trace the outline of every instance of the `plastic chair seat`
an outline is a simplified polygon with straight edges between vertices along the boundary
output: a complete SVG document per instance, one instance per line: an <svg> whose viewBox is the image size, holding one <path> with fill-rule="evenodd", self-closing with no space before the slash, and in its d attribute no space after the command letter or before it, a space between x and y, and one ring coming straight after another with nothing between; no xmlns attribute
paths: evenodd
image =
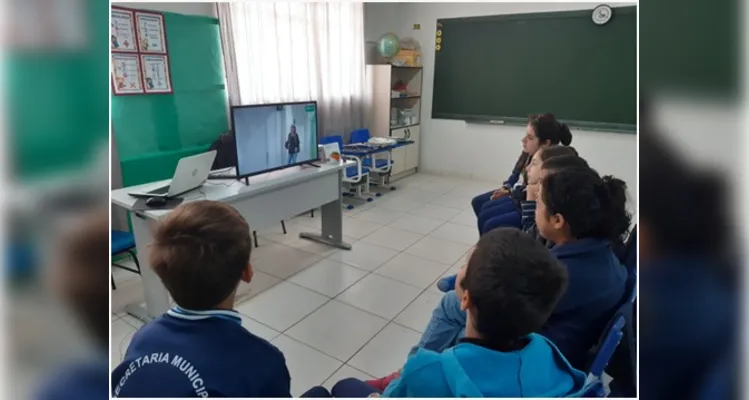
<svg viewBox="0 0 749 400"><path fill-rule="evenodd" d="M346 168L346 177L349 178L356 178L358 175L358 167L356 166L351 166ZM367 168L363 167L361 170L363 175L365 175L369 173L369 168Z"/></svg>
<svg viewBox="0 0 749 400"><path fill-rule="evenodd" d="M388 166L388 160L384 159L376 159L375 162L375 168L379 169L384 168ZM365 167L371 168L372 166L372 162L370 158L364 159L362 165ZM393 163L391 160L391 164Z"/></svg>
<svg viewBox="0 0 749 400"><path fill-rule="evenodd" d="M131 233L122 231L112 230L111 235L112 254L115 255L128 250L135 247L134 237Z"/></svg>

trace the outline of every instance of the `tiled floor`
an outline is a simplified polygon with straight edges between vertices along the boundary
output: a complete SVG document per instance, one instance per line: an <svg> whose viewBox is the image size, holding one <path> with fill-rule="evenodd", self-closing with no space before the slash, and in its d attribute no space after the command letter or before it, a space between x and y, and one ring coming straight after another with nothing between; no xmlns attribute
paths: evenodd
<svg viewBox="0 0 749 400"><path fill-rule="evenodd" d="M307 214L287 222L288 233L284 235L280 227L260 232L260 248L253 250L252 263L256 271L253 281L248 285L243 285L237 309L243 316L243 325L253 333L270 341L284 352L292 379L292 393L297 396L312 386L322 384L329 388L343 377L369 378L385 375L402 367L409 349L416 343L441 295L435 287L436 279L457 271L470 247L478 238L470 202L473 196L491 189L492 183L471 182L420 174L396 181L397 190L384 195L375 201L344 212L344 234L353 247L352 251L340 251L298 239L298 232L320 229L319 212L312 218ZM121 312L125 304L143 301L140 278L126 271L116 269L114 273L118 288L113 294L112 358L115 364L120 360L133 334L142 324Z"/></svg>

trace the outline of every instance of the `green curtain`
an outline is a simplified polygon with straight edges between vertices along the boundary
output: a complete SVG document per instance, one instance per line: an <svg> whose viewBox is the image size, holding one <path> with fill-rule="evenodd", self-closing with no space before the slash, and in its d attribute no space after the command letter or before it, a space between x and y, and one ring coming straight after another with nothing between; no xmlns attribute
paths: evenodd
<svg viewBox="0 0 749 400"><path fill-rule="evenodd" d="M23 180L50 176L86 167L97 149L105 147L109 136L109 115L108 111L109 73L108 50L109 8L107 2L88 1L84 7L88 42L81 47L57 48L42 50L11 49L5 63L8 88L6 98L9 114L9 152L13 175Z"/></svg>
<svg viewBox="0 0 749 400"><path fill-rule="evenodd" d="M123 175L123 184L127 186L171 177L178 160L182 157L206 151L212 142L222 133L229 129L228 125L226 96L218 20L213 18L164 13L173 94L159 94L124 96L112 96L112 123Z"/></svg>

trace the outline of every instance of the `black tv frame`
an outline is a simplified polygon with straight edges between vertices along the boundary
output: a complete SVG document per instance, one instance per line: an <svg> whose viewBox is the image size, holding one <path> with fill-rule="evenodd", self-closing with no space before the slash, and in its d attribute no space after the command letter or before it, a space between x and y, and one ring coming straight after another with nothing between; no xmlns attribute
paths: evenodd
<svg viewBox="0 0 749 400"><path fill-rule="evenodd" d="M289 168L311 163L319 159L319 139L320 135L319 128L319 108L316 100L309 101L287 102L231 106L231 123L234 140L234 145L237 156L237 162L236 169L237 175L230 178L234 179L246 179L250 177ZM234 113L236 109L285 106L302 105L314 105L316 121L315 122L315 148L316 158L292 164L284 165L279 167L271 168L246 174L241 174L239 170L239 150L236 143L237 137L237 131L235 125Z"/></svg>

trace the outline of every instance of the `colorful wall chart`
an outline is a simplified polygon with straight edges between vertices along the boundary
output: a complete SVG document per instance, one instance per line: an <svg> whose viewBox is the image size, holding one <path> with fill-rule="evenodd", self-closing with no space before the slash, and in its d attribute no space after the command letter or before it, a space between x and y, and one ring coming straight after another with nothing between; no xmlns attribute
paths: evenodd
<svg viewBox="0 0 749 400"><path fill-rule="evenodd" d="M147 55L143 54L141 58L144 80L144 87L145 93L171 93L172 91L169 70L168 55Z"/></svg>
<svg viewBox="0 0 749 400"><path fill-rule="evenodd" d="M112 53L112 59L113 91L115 95L132 94L143 94L142 78L139 58L138 54Z"/></svg>
<svg viewBox="0 0 749 400"><path fill-rule="evenodd" d="M135 16L138 29L138 34L139 38L138 47L140 52L159 53L167 53L164 22L164 17L160 14L136 11Z"/></svg>
<svg viewBox="0 0 749 400"><path fill-rule="evenodd" d="M133 52L137 52L137 41L135 32L134 15L132 11L120 9L111 9L111 38L110 47L112 51Z"/></svg>
<svg viewBox="0 0 749 400"><path fill-rule="evenodd" d="M111 7L111 30L110 47L112 54L112 83L114 96L133 94L156 94L173 93L169 66L165 23L163 14L117 7Z"/></svg>

